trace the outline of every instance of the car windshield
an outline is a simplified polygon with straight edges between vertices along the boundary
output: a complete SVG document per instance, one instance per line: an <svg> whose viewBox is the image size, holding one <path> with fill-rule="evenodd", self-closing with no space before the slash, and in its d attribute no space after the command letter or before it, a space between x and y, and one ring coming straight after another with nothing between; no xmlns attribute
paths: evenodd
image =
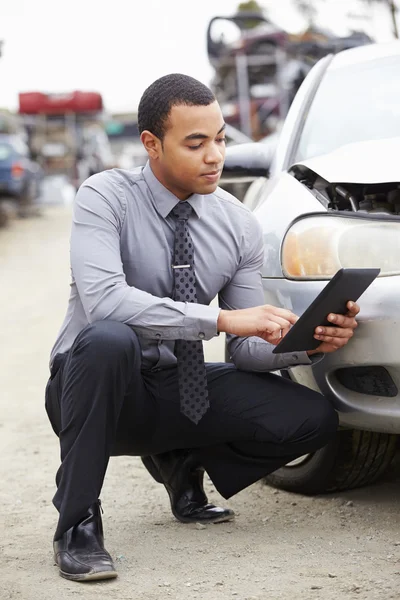
<svg viewBox="0 0 400 600"><path fill-rule="evenodd" d="M8 145L0 142L0 160L5 160L7 159L11 156L12 152L11 146Z"/></svg>
<svg viewBox="0 0 400 600"><path fill-rule="evenodd" d="M400 137L400 85L398 75L400 71L400 56L391 56L362 63L328 70L317 92L307 117L296 154L296 161L308 159L318 155L328 153L346 144L370 140Z"/></svg>

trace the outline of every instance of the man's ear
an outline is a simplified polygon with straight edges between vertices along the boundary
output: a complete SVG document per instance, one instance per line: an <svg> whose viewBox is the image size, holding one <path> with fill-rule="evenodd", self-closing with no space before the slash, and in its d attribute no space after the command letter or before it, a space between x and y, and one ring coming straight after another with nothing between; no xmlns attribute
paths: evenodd
<svg viewBox="0 0 400 600"><path fill-rule="evenodd" d="M155 159L159 158L162 152L162 144L159 138L158 138L148 130L144 130L141 134L140 139L150 158Z"/></svg>

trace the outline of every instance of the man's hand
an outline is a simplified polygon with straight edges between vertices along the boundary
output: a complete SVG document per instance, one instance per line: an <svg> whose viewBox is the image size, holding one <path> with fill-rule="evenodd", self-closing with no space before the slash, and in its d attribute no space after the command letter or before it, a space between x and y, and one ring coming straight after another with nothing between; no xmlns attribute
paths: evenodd
<svg viewBox="0 0 400 600"><path fill-rule="evenodd" d="M259 337L274 345L278 344L281 339L297 321L299 317L288 310L279 308L269 305L264 305L252 308L237 310L221 310L218 320L218 331L229 333L242 337L253 336ZM346 315L330 314L327 319L335 326L329 327L320 327L316 328L314 337L322 342L317 349L308 351L308 355L319 353L331 353L346 345L353 335L357 325L356 317L361 309L356 303L349 301L347 305L348 311Z"/></svg>
<svg viewBox="0 0 400 600"><path fill-rule="evenodd" d="M356 320L356 317L360 311L359 307L356 303L349 301L347 304L348 311L346 315L330 314L327 319L336 326L332 327L318 327L316 328L314 337L322 342L317 349L306 352L310 355L318 353L331 353L345 346L352 337L358 324Z"/></svg>
<svg viewBox="0 0 400 600"><path fill-rule="evenodd" d="M253 336L257 336L276 346L282 337L288 332L290 328L299 318L288 310L279 308L269 305L264 305L252 308L235 310L221 310L218 320L218 331L229 333L242 337Z"/></svg>

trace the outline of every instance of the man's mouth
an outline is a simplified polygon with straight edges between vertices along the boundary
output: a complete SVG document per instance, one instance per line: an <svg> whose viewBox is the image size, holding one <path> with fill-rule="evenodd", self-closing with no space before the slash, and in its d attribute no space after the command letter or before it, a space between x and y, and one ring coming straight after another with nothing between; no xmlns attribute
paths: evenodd
<svg viewBox="0 0 400 600"><path fill-rule="evenodd" d="M213 183L217 181L220 177L221 171L219 170L215 170L217 171L211 171L207 173L202 174L202 178L203 177L208 181Z"/></svg>

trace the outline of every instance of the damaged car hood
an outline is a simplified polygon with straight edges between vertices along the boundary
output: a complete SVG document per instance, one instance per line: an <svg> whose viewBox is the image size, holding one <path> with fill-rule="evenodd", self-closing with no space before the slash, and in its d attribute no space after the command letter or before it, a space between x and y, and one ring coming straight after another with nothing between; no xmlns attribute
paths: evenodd
<svg viewBox="0 0 400 600"><path fill-rule="evenodd" d="M377 184L387 182L400 182L400 137L359 142L342 146L330 153L296 163L293 167L310 169L328 182L335 183Z"/></svg>

